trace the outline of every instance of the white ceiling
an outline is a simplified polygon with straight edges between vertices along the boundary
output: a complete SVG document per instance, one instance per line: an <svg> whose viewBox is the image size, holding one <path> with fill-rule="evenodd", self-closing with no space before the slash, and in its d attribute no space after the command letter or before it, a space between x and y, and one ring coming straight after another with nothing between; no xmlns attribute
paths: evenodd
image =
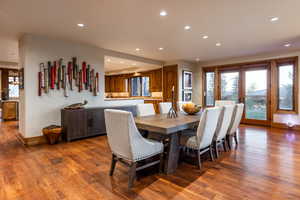
<svg viewBox="0 0 300 200"><path fill-rule="evenodd" d="M5 61L16 62L18 58L17 51L17 39L24 33L30 33L77 41L109 49L154 59L166 61L183 59L194 61L197 57L202 61L206 61L278 51L288 48L282 45L288 41L293 45L287 49L300 49L300 28L299 24L300 14L300 0L294 0L170 0L71 0L0 0L0 60ZM162 17L158 14L163 9L169 13L166 17ZM274 16L281 18L275 23L271 23L269 19ZM76 27L78 22L86 24L85 28ZM183 30L185 25L191 25L190 31ZM221 42L223 46L215 47L216 42ZM202 35L208 35L209 39L203 40ZM158 47L164 47L164 51L159 51ZM139 53L134 50L140 48Z"/></svg>
<svg viewBox="0 0 300 200"><path fill-rule="evenodd" d="M155 65L151 64L142 62L138 62L134 60L125 59L114 57L109 56L105 56L104 69L106 74L121 74L138 72L151 70L154 69L160 68L163 66Z"/></svg>

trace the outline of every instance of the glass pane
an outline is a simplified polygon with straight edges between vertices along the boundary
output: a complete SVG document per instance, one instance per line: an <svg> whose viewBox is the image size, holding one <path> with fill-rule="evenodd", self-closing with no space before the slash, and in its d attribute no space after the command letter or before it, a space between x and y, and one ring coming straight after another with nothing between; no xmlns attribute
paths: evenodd
<svg viewBox="0 0 300 200"><path fill-rule="evenodd" d="M292 65L284 65L279 67L279 109L286 110L293 110L293 95L294 97L293 90L293 82L294 70L294 66Z"/></svg>
<svg viewBox="0 0 300 200"><path fill-rule="evenodd" d="M245 88L246 86L245 93L245 114L247 119L266 120L267 118L267 70L257 70L255 71L246 71L245 74Z"/></svg>
<svg viewBox="0 0 300 200"><path fill-rule="evenodd" d="M140 77L134 77L136 78L131 78L131 96L141 96L141 90Z"/></svg>
<svg viewBox="0 0 300 200"><path fill-rule="evenodd" d="M150 86L149 81L150 83L149 78L150 77L142 77L142 96L150 96Z"/></svg>
<svg viewBox="0 0 300 200"><path fill-rule="evenodd" d="M239 98L239 72L228 72L224 73L221 73L221 100L232 100L236 102L238 102Z"/></svg>
<svg viewBox="0 0 300 200"><path fill-rule="evenodd" d="M205 98L206 106L213 106L214 104L214 79L215 75L214 77L214 72L207 72L206 75L206 94Z"/></svg>

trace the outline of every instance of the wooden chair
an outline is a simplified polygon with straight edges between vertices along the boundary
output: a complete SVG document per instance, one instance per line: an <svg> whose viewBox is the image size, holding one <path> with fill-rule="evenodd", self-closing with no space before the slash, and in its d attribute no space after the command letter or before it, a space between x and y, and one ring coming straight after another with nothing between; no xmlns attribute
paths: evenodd
<svg viewBox="0 0 300 200"><path fill-rule="evenodd" d="M208 151L210 152L210 156L212 160L214 160L213 153L213 146L212 144L213 138L217 129L218 122L221 114L221 108L217 107L213 108L206 108L203 112L200 119L199 125L197 129L196 134L195 136L186 135L182 135L180 142L183 147L189 151L190 150L195 151L197 155L198 161L198 166L200 170L201 168L201 155Z"/></svg>
<svg viewBox="0 0 300 200"><path fill-rule="evenodd" d="M160 163L160 172L163 166L163 143L146 139L141 136L136 126L131 112L109 109L105 109L105 120L108 139L109 145L111 149L112 153L112 160L110 172L110 176L112 176L114 172L115 166L118 160L119 162L129 167L129 177L128 188L131 188L136 177L136 171L138 171L146 168ZM152 157L160 155L160 159L151 162L143 165L139 162Z"/></svg>

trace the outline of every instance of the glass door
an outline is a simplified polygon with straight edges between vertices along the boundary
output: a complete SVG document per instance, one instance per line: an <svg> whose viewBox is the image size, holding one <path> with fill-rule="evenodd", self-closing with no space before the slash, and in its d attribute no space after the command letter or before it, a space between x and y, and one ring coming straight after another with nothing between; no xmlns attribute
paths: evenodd
<svg viewBox="0 0 300 200"><path fill-rule="evenodd" d="M269 94L268 81L268 68L252 69L251 68L244 70L243 77L244 77L243 84L244 84L243 88L242 101L244 102L245 106L243 121L247 123L251 123L252 122L256 124L260 122L263 124L270 120L268 115L269 109L269 99L268 92Z"/></svg>
<svg viewBox="0 0 300 200"><path fill-rule="evenodd" d="M240 76L240 72L238 71L234 71L226 72L226 71L220 73L220 99L223 100L231 100L236 102L237 103L239 102L240 98Z"/></svg>

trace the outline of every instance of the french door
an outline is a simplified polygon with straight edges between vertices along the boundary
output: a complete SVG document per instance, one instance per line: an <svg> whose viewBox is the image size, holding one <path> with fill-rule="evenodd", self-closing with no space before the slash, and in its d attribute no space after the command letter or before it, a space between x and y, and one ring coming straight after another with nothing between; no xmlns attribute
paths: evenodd
<svg viewBox="0 0 300 200"><path fill-rule="evenodd" d="M225 100L231 100L237 103L241 102L245 104L244 111L242 121L243 123L252 124L257 124L268 125L270 122L270 95L270 71L268 65L263 65L259 66L245 66L235 70L225 71L219 71L219 95L218 99Z"/></svg>

